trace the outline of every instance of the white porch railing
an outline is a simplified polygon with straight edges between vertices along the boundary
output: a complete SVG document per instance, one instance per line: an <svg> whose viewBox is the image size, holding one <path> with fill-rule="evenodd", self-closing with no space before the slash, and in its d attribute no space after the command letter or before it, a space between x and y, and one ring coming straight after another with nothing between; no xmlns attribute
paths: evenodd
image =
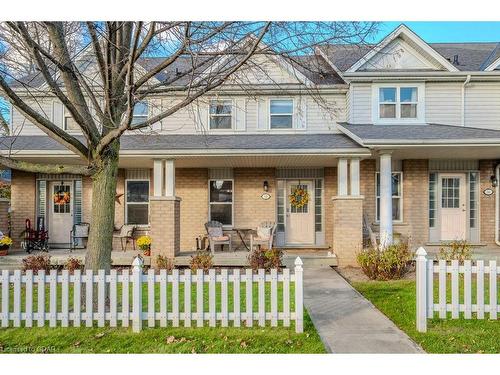
<svg viewBox="0 0 500 375"><path fill-rule="evenodd" d="M198 270L194 275L189 268L181 272L176 268L170 273L163 269L158 273L151 269L144 275L141 261L136 257L131 274L128 269L119 272L112 270L108 274L102 269L95 274L90 270L82 274L78 269L71 276L67 270L52 270L47 274L40 270L36 276L29 270L24 274L19 270L3 270L0 277L1 289L1 327L20 327L23 321L25 327L37 326L42 328L48 320L49 327L56 327L59 321L61 327L80 326L92 327L96 321L98 327L104 327L107 321L111 327L128 327L131 322L134 332L140 332L146 320L148 327L155 327L158 322L161 327L166 327L168 322L177 328L182 320L183 327L202 326L208 321L210 327L234 325L239 328L243 323L250 328L257 321L258 326L265 326L268 321L271 327L277 327L280 320L286 328L294 321L296 333L303 332L303 271L301 258L296 258L293 273L288 269L278 270L273 268L268 274L261 268L256 274L250 269L219 270L210 269L208 273ZM93 291L97 289L97 309L93 305ZM205 308L204 294L208 288L208 309ZM254 309L254 286L257 287L257 303ZM192 308L192 294L195 299L196 309ZM143 288L147 295L143 305ZM279 293L282 303L279 310ZM230 298L233 306L229 312ZM292 312L291 300L295 304ZM81 305L84 296L85 306ZM245 308L241 309L242 301ZM179 305L183 301L183 308Z"/></svg>
<svg viewBox="0 0 500 375"><path fill-rule="evenodd" d="M484 319L487 312L489 319L496 320L500 307L498 303L498 277L500 270L495 260L490 260L486 266L484 259L473 262L467 259L461 266L457 259L450 262L441 259L436 266L433 260L427 258L425 250L421 247L417 251L416 266L417 332L427 332L427 319L433 318L436 312L440 319L458 319L462 313L465 319ZM438 299L434 302L434 289L435 275L437 275L438 289ZM485 274L488 278L485 285Z"/></svg>

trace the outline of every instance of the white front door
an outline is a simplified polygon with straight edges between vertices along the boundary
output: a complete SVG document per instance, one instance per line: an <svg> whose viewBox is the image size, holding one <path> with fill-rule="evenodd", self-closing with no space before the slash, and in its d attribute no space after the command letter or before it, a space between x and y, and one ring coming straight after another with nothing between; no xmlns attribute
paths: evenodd
<svg viewBox="0 0 500 375"><path fill-rule="evenodd" d="M466 200L466 179L465 174L459 173L451 174L440 174L440 188L441 194L440 198L441 224L441 240L447 241L454 240L466 240L467 221Z"/></svg>
<svg viewBox="0 0 500 375"><path fill-rule="evenodd" d="M50 182L49 189L49 242L52 244L65 244L69 243L69 237L73 224L73 183L69 181L59 182Z"/></svg>
<svg viewBox="0 0 500 375"><path fill-rule="evenodd" d="M286 208L286 241L287 245L291 245L296 244L300 245L307 244L314 244L315 240L314 211L315 206L314 189L314 182L310 180L300 182L295 180L296 181L287 181L286 190L286 199L287 203ZM309 197L308 203L301 207L297 207L291 204L289 197L298 187L304 190L308 193Z"/></svg>

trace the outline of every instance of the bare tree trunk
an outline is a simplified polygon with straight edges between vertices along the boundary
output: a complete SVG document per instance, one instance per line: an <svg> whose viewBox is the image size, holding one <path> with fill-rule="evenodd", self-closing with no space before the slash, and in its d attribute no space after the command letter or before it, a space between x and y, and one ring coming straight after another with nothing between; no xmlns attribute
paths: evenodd
<svg viewBox="0 0 500 375"><path fill-rule="evenodd" d="M118 170L118 161L119 141L114 141L108 148L103 156L101 157L102 163L98 171L92 177L92 197L91 224L85 262L85 269L91 269L95 271L99 269L109 270L111 265L111 255L113 236L116 186Z"/></svg>

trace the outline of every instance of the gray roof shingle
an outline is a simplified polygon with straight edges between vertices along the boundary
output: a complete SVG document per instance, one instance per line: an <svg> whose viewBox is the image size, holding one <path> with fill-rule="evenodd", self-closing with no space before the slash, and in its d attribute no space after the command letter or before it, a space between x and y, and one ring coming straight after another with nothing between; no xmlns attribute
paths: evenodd
<svg viewBox="0 0 500 375"><path fill-rule="evenodd" d="M326 150L333 149L347 149L360 148L359 144L343 134L276 134L254 135L247 135L130 135L126 135L121 138L121 150L145 150L166 150L170 151L181 150L191 150L195 151L212 150L293 150L322 149ZM41 135L35 136L4 137L0 141L0 150L64 150L66 148L50 137Z"/></svg>
<svg viewBox="0 0 500 375"><path fill-rule="evenodd" d="M500 130L495 130L467 127L437 124L419 125L392 125L354 124L343 123L339 128L347 134L351 134L361 141L363 145L388 144L386 143L399 144L412 144L439 142L447 142L455 144L462 141L465 143L475 142L480 143L498 143L500 146Z"/></svg>
<svg viewBox="0 0 500 375"><path fill-rule="evenodd" d="M458 57L458 63L455 67L462 71L481 71L498 58L500 57L500 43L494 42L488 42L484 43L429 43L430 46L445 58L452 63L456 54ZM376 45L361 45L335 44L324 45L319 47L340 71L346 71Z"/></svg>

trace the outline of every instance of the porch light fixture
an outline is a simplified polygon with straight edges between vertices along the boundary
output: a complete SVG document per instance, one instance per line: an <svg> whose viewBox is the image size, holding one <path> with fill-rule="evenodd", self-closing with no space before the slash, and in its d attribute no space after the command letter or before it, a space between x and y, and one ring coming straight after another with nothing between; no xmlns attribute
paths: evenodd
<svg viewBox="0 0 500 375"><path fill-rule="evenodd" d="M490 178L491 184L493 188L496 188L498 185L498 180L496 176L494 175L493 174Z"/></svg>
<svg viewBox="0 0 500 375"><path fill-rule="evenodd" d="M269 188L269 184L267 180L266 179L263 183L263 190L266 192L268 192Z"/></svg>

